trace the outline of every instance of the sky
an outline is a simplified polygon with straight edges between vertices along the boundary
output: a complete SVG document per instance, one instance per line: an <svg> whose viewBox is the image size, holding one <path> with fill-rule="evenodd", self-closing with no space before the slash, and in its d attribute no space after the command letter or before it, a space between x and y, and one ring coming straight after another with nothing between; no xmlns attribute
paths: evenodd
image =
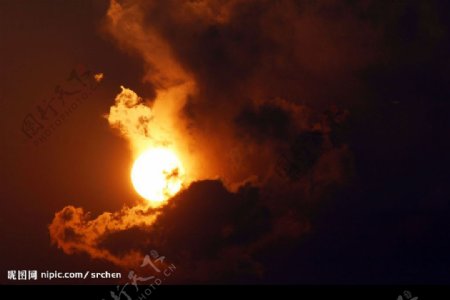
<svg viewBox="0 0 450 300"><path fill-rule="evenodd" d="M176 272L165 281L177 284L251 283L256 284L357 284L448 283L450 279L448 202L450 109L449 96L449 20L445 14L449 7L445 1L296 1L217 0L177 1L112 0L26 1L0 0L0 124L1 142L0 261L1 283L14 283L7 279L7 270L122 272L125 283L130 270L143 273L142 263L146 254L165 258L158 267L176 266ZM133 163L147 148L166 147L178 154L185 172L173 175L184 182L180 192L168 196L164 205L152 206L135 191L129 176ZM76 283L116 283L116 280L72 280ZM68 283L65 279L50 283ZM41 278L36 283L49 283Z"/></svg>

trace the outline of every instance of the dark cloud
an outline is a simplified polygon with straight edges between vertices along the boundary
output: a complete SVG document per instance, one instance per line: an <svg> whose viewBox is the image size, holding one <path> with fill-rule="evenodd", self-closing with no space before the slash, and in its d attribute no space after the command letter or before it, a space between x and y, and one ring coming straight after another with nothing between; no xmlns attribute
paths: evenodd
<svg viewBox="0 0 450 300"><path fill-rule="evenodd" d="M243 135L251 139L255 139L260 142L263 139L286 139L292 126L290 114L279 107L268 105L263 105L255 109L249 108L244 108L236 117L235 122L238 128L242 129Z"/></svg>
<svg viewBox="0 0 450 300"><path fill-rule="evenodd" d="M377 49L376 43L379 37L376 27L367 19L359 16L355 11L361 9L358 4L343 3L339 1L327 1L301 2L289 1L194 1L181 4L177 1L158 1L144 7L147 25L155 26L171 46L182 65L194 75L204 96L203 101L212 102L224 100L231 104L254 97L277 97L290 98L295 101L322 102L329 103L329 96L334 93L339 97L342 82L350 83L354 73L360 70L376 57Z"/></svg>
<svg viewBox="0 0 450 300"><path fill-rule="evenodd" d="M152 224L144 224L141 219L149 217L134 215L134 222L130 223L125 215L105 213L95 218L91 218L80 209L68 207L58 213L50 226L53 239L67 253L86 252L92 256L110 261L116 264L130 268L136 268L140 263L135 257L142 257L155 249L181 270L175 281L203 281L208 277L210 265L224 273L220 268L239 263L244 257L248 265L259 265L252 258L252 249L247 247L263 239L273 230L269 211L259 199L258 189L250 186L243 187L236 193L230 193L220 181L203 181L192 184L189 188L173 198L170 204L162 209L160 217ZM224 279L218 274L209 276L211 281ZM238 251L244 251L238 258L229 254ZM107 220L115 219L116 225L108 225ZM192 266L197 271L191 273Z"/></svg>
<svg viewBox="0 0 450 300"><path fill-rule="evenodd" d="M330 199L342 200L340 193L354 177L356 169L362 183L371 187L351 198L349 207L336 209L343 216L352 217L352 207L365 196L375 202L371 193L377 192L377 181L387 182L384 172L371 176L378 166L372 160L394 171L396 158L402 159L402 146L415 144L405 137L409 132L401 129L396 136L397 112L390 107L374 111L390 116L386 119L376 114L365 114L366 109L401 98L413 102L418 96L431 95L445 101L445 79L429 80L421 72L445 71L449 65L424 67L435 53L432 46L423 46L422 42L439 44L447 33L438 22L425 26L420 22L436 15L434 5L422 7L417 1L400 4L390 4L371 1L210 1L124 1L112 11L128 20L138 20L131 29L138 39L130 39L120 28L115 37L122 44L137 50L146 63L146 80L156 89L169 89L191 79L196 89L188 89L178 116L186 122L186 130L194 148L202 153L216 180L194 180L192 184L169 201L168 205L151 212L131 208L134 219L129 220L130 209L117 213L107 213L95 219L87 219L84 210L72 207L56 214L51 228L53 240L68 253L83 251L125 267L132 267L145 254L155 248L176 264L179 271L173 282L249 282L271 278L266 272L268 268L280 270L273 262L289 263L288 259L275 256L302 250L301 240L313 230L316 218L326 224L320 216L320 207ZM111 230L100 230L108 220L116 220L117 225ZM396 149L396 138L407 140ZM421 116L420 107L410 111ZM285 277L296 273L293 266ZM327 259L336 259L334 251ZM392 166L383 161L387 156ZM160 47L152 48L153 40ZM423 61L419 57L426 49ZM296 256L295 261L306 263ZM416 158L419 154L406 154ZM316 250L313 246L305 252ZM314 275L313 265L308 265ZM394 174L406 175L405 171Z"/></svg>
<svg viewBox="0 0 450 300"><path fill-rule="evenodd" d="M343 109L325 109L336 100L323 98L321 85L339 84L327 78L330 71L344 81L373 56L355 38L362 34L373 34L373 30L365 25L355 32L354 25L366 22L347 13L334 2L329 8L321 2L316 5L299 5L294 1L192 1L188 2L168 1L128 1L121 3L113 1L109 12L111 32L121 46L132 49L143 57L148 69L145 78L156 88L169 90L191 79L195 84L195 89L183 89L186 99L177 116L186 121L190 142L210 158L204 162L220 179L195 181L160 209L152 210L137 206L113 213L106 212L93 219L81 209L69 206L56 214L50 229L53 241L67 253L83 252L123 267L133 268L146 253L155 249L178 265L178 282L236 282L243 279L254 280L263 276L265 269L258 258L268 251L295 240L310 231L310 219L318 201L330 191L329 187L343 184L351 172L348 160L349 152L344 139L333 136L348 115ZM337 29L326 19L331 15L342 23ZM358 60L348 64L347 51L358 54ZM335 38L339 32L341 38L355 40L352 45ZM131 28L127 33L125 24ZM160 46L152 47L153 42Z"/></svg>

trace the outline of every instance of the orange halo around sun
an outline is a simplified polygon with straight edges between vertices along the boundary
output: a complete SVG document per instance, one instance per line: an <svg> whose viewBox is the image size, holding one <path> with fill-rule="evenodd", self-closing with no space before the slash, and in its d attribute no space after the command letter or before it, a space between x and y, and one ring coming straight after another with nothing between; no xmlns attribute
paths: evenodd
<svg viewBox="0 0 450 300"><path fill-rule="evenodd" d="M138 194L147 200L152 206L158 206L162 204L168 199L176 194L181 189L183 182L184 169L176 154L172 150L165 148L153 148L143 152L135 161L131 170L131 180L134 187Z"/></svg>

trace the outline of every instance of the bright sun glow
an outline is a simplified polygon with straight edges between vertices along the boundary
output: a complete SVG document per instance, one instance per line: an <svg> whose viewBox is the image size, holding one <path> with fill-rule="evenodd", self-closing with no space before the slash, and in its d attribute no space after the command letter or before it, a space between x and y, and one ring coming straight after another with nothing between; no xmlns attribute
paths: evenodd
<svg viewBox="0 0 450 300"><path fill-rule="evenodd" d="M157 205L161 204L166 200L177 193L181 189L182 183L182 179L184 171L181 163L175 153L168 149L164 148L155 148L143 152L135 161L131 171L131 179L134 187L139 194L153 205Z"/></svg>

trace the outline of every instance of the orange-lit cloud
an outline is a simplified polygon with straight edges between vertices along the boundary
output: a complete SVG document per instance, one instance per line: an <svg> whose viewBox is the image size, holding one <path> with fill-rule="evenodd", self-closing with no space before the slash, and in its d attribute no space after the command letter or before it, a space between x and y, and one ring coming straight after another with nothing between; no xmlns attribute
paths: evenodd
<svg viewBox="0 0 450 300"><path fill-rule="evenodd" d="M107 260L119 266L126 267L133 267L140 264L142 258L145 254L140 253L132 249L127 253L120 255L116 255L107 249L103 249L99 246L106 237L115 233L132 228L144 228L149 226L154 223L157 213L146 207L137 206L130 208L124 208L120 211L114 213L106 212L92 219L89 213L85 213L83 209L68 205L60 211L56 213L49 230L52 241L57 247L62 249L65 253L70 254L85 252L94 258Z"/></svg>
<svg viewBox="0 0 450 300"><path fill-rule="evenodd" d="M352 28L361 21L339 10L335 17L342 21L340 28L334 28L320 9L326 2L319 1L317 5L300 7L296 1L269 2L265 1L121 1L111 0L103 28L122 50L142 58L144 65L143 81L154 89L155 98L145 99L129 88L122 87L106 117L111 127L117 130L128 142L134 159L145 150L156 147L165 147L175 152L184 166L186 178L184 189L158 211L139 206L124 209L116 213L105 212L93 220L80 208L69 206L58 212L49 228L53 242L66 253L85 252L95 258L104 259L123 267L133 266L149 245L160 248L186 264L199 269L199 279L208 267L209 271L238 266L242 260L251 265L249 273L262 275L262 268L252 255L268 245L276 244L278 239L296 239L310 230L308 211L330 186L345 183L349 170L349 152L341 135L343 110L328 108L336 99L324 99L325 88L341 89L339 80L330 80L330 71L338 78L348 76L370 60L373 54L357 42L352 46L333 40L338 32L348 39L358 39ZM108 247L106 242L116 233L129 233L133 229L142 230L143 244L117 253ZM347 63L347 53L358 54L358 60ZM370 28L363 31L370 35L377 36ZM330 1L333 8L340 5ZM330 48L327 42L337 46Z"/></svg>

